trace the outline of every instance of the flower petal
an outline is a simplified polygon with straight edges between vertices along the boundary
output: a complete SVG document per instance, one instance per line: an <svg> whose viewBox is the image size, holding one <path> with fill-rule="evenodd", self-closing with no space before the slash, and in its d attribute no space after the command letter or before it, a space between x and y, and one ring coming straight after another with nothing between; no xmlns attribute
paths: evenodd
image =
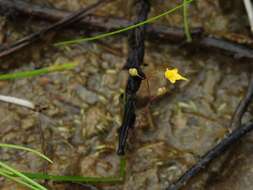
<svg viewBox="0 0 253 190"><path fill-rule="evenodd" d="M177 80L189 80L178 73L178 69L177 68L171 69L171 70L167 68L164 74L165 74L165 78L167 78L170 82L174 84Z"/></svg>

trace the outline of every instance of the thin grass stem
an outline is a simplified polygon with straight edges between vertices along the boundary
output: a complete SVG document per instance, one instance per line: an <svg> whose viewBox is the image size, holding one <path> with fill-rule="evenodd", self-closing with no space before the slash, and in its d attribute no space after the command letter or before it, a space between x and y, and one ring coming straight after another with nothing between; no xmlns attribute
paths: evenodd
<svg viewBox="0 0 253 190"><path fill-rule="evenodd" d="M70 70L76 67L78 65L75 63L67 63L69 64L55 65L48 67L40 69L28 71L19 72L7 74L4 74L0 75L0 80L11 80L23 78L33 77L37 76L54 72L61 71Z"/></svg>
<svg viewBox="0 0 253 190"><path fill-rule="evenodd" d="M38 156L51 163L53 163L53 161L49 158L43 154L38 151L34 150L30 148L24 147L19 145L9 144L0 143L0 147L5 148L9 148L21 150L27 151L33 153Z"/></svg>
<svg viewBox="0 0 253 190"><path fill-rule="evenodd" d="M184 29L187 40L187 42L191 42L192 40L192 39L189 27L188 16L188 4L187 0L183 0L183 11L184 25Z"/></svg>
<svg viewBox="0 0 253 190"><path fill-rule="evenodd" d="M28 183L33 186L40 190L47 190L47 189L31 179L25 175L13 168L0 161L0 167L1 167L13 173L14 176L22 178L24 182Z"/></svg>
<svg viewBox="0 0 253 190"><path fill-rule="evenodd" d="M118 30L106 33L100 34L96 36L80 38L78 39L67 41L56 43L55 46L60 46L78 44L84 42L97 40L100 39L114 35L131 30L138 27L142 26L146 24L151 23L169 14L170 14L192 2L194 0L184 0L184 3L177 6L176 7L169 10L161 14L150 18L146 20L129 26Z"/></svg>
<svg viewBox="0 0 253 190"><path fill-rule="evenodd" d="M33 190L37 190L39 189L33 186L28 183L24 182L23 180L19 179L16 177L14 177L8 174L8 171L6 174L5 170L0 169L0 175L5 177L6 178L16 182L25 186Z"/></svg>
<svg viewBox="0 0 253 190"><path fill-rule="evenodd" d="M126 161L125 157L120 157L120 162L119 175L117 176L102 177L98 177L94 176L95 177L87 176L66 176L52 175L41 173L30 173L24 172L23 174L32 179L39 179L56 181L67 182L78 182L90 184L113 184L122 183L124 180L126 172Z"/></svg>

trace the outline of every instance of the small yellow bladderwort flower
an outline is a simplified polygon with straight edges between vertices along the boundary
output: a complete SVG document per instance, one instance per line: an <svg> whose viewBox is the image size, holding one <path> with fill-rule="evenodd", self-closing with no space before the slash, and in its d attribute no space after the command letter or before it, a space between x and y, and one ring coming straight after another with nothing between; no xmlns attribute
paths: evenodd
<svg viewBox="0 0 253 190"><path fill-rule="evenodd" d="M143 77L139 75L138 70L135 68L131 68L127 71L129 71L129 75L134 77L138 76L139 78L144 79Z"/></svg>
<svg viewBox="0 0 253 190"><path fill-rule="evenodd" d="M129 70L129 74L132 76L139 76L138 72L136 68L130 68Z"/></svg>
<svg viewBox="0 0 253 190"><path fill-rule="evenodd" d="M171 69L166 69L165 73L164 73L166 78L172 83L174 84L177 80L189 80L178 73L178 69L174 68L176 69L173 69L169 70Z"/></svg>

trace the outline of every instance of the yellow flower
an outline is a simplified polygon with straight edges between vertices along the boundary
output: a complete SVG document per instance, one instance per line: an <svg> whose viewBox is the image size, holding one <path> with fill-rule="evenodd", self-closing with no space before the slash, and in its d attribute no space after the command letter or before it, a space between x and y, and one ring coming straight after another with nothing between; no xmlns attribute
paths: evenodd
<svg viewBox="0 0 253 190"><path fill-rule="evenodd" d="M137 76L142 79L146 79L144 78L143 77L139 75L138 70L135 68L131 68L127 71L129 71L129 75L134 77Z"/></svg>
<svg viewBox="0 0 253 190"><path fill-rule="evenodd" d="M138 72L136 68L130 68L129 70L129 74L132 76L139 76Z"/></svg>
<svg viewBox="0 0 253 190"><path fill-rule="evenodd" d="M176 69L173 69L169 70L171 69L166 69L165 73L164 73L166 78L172 83L174 84L177 80L189 80L178 73L178 69L174 68Z"/></svg>

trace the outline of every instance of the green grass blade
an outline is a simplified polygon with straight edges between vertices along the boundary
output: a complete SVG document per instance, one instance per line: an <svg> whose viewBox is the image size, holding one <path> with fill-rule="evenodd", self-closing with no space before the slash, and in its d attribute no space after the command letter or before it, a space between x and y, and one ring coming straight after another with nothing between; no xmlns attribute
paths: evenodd
<svg viewBox="0 0 253 190"><path fill-rule="evenodd" d="M121 157L120 160L120 175L122 179L124 179L126 174L126 161L125 157Z"/></svg>
<svg viewBox="0 0 253 190"><path fill-rule="evenodd" d="M187 42L191 42L192 40L191 34L189 29L188 14L188 4L187 0L183 0L183 10L184 26L185 33L187 40Z"/></svg>
<svg viewBox="0 0 253 190"><path fill-rule="evenodd" d="M7 170L7 172L4 170L0 169L0 175L5 177L6 178L7 178L18 183L23 185L33 190L37 190L39 189L33 186L28 183L25 182L18 178L12 176L12 174L11 176Z"/></svg>
<svg viewBox="0 0 253 190"><path fill-rule="evenodd" d="M53 161L49 158L38 151L34 150L30 148L25 147L18 145L10 144L6 144L0 143L0 147L5 148L9 148L21 150L27 151L33 153L38 156L46 160L51 163L53 163Z"/></svg>
<svg viewBox="0 0 253 190"><path fill-rule="evenodd" d="M2 162L0 162L0 167L1 167L13 173L14 176L19 177L26 183L28 183L33 186L37 188L39 190L47 190L47 189L31 179L25 175L18 171L10 167Z"/></svg>
<svg viewBox="0 0 253 190"><path fill-rule="evenodd" d="M126 170L126 161L125 157L120 157L120 165L119 174L118 176L100 177L82 176L64 176L52 175L41 173L28 173L24 172L23 174L32 179L40 179L56 181L65 182L78 182L90 184L114 184L121 183L124 181Z"/></svg>
<svg viewBox="0 0 253 190"><path fill-rule="evenodd" d="M78 182L90 184L113 184L120 183L122 182L122 178L118 176L111 176L107 177L93 176L95 177L87 176L66 176L52 175L40 173L30 173L24 172L23 174L32 179L40 179L56 181L61 182Z"/></svg>
<svg viewBox="0 0 253 190"><path fill-rule="evenodd" d="M184 3L179 5L176 7L165 12L161 14L148 19L142 22L140 22L118 30L106 33L101 34L96 36L91 37L79 38L79 39L62 42L56 43L55 46L71 45L76 44L83 42L91 41L101 39L110 36L114 35L131 30L140 26L142 26L146 24L151 23L169 14L170 14L192 2L194 0L184 0Z"/></svg>
<svg viewBox="0 0 253 190"><path fill-rule="evenodd" d="M18 72L9 74L4 74L0 75L0 80L12 80L16 79L32 77L41 75L46 74L53 72L69 70L74 68L78 65L75 63L67 63L69 64L55 65L45 68L29 71Z"/></svg>

